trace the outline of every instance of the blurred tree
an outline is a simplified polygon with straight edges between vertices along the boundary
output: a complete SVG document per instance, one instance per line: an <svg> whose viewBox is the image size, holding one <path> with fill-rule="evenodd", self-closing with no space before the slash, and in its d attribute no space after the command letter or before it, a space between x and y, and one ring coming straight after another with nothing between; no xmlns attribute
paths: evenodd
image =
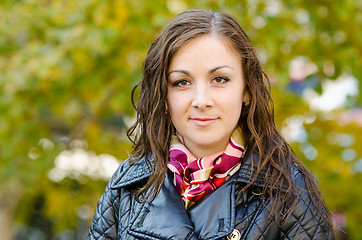
<svg viewBox="0 0 362 240"><path fill-rule="evenodd" d="M139 75L138 68L142 54L142 47L145 43L126 37L127 31L132 33L136 27L127 28L129 12L128 5L122 1L83 1L77 2L45 1L10 2L0 9L0 54L0 83L1 87L0 100L1 152L0 183L0 220L0 232L8 233L11 228L11 220L20 198L30 191L35 192L43 192L50 204L58 205L54 199L64 199L63 192L55 193L50 186L41 184L47 177L47 173L53 165L54 158L62 150L67 148L73 139L86 139L90 149L98 153L108 153L123 159L128 155L121 147L124 140L124 125L123 116L133 113L129 96L130 87L135 84ZM100 191L87 193L99 196ZM64 225L66 221L58 221L57 224ZM77 201L72 210L81 204ZM4 240L12 238L9 236L2 236ZM93 203L96 198L89 198ZM68 213L75 215L75 211Z"/></svg>
<svg viewBox="0 0 362 240"><path fill-rule="evenodd" d="M362 6L359 1L304 1L256 0L252 1L160 0L149 1L137 0L93 0L73 1L51 0L29 0L25 1L5 0L0 3L0 215L0 231L4 240L11 239L12 219L15 213L19 221L31 222L32 206L37 206L46 218L53 220L51 224L54 231L76 227L77 214L86 206L93 209L105 185L105 181L85 176L78 178L66 178L58 182L50 181L48 177L49 170L54 167L54 159L63 150L71 149L71 143L78 139L86 142L87 149L99 154L108 153L120 159L126 159L131 148L125 137L126 122L133 117L129 91L141 77L141 65L148 47L158 32L175 14L190 8L214 9L229 13L237 18L254 43L267 73L273 80L277 121L281 128L285 127L292 116L302 116L302 126L307 133L302 142L291 142L298 156L317 174L328 205L333 209L343 210L348 217L348 227L352 238L362 238L357 225L362 219L361 208L358 203L362 196L356 190L361 179L361 152L357 145L361 135L358 125L340 126L336 119L326 120L325 114L310 110L309 106L298 96L277 89L285 89L289 82L290 61L299 56L307 57L316 67L318 79L334 79L346 72L361 80L362 18L360 13ZM350 145L338 144L339 138L347 135L354 139ZM329 114L336 117L343 108ZM361 105L362 99L359 95L355 102ZM314 121L304 120L311 115ZM317 152L315 160L311 156Z"/></svg>
<svg viewBox="0 0 362 240"><path fill-rule="evenodd" d="M311 170L318 180L325 201L330 210L334 212L343 214L347 220L347 224L343 230L349 234L350 239L361 239L362 235L359 224L362 220L362 208L358 205L362 200L362 195L358 187L362 180L362 149L358 146L362 139L362 130L361 126L354 123L346 125L341 125L339 117L343 109L338 109L331 112L322 112L310 110L307 104L300 101L300 97L290 92L286 91L281 92L275 88L273 90L275 109L275 113L278 124L282 132L289 141L297 157Z"/></svg>

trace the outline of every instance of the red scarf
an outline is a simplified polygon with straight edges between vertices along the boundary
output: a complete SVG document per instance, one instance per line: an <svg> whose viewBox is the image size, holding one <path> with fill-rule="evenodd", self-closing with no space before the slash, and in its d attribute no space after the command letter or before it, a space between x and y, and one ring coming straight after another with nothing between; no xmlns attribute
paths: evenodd
<svg viewBox="0 0 362 240"><path fill-rule="evenodd" d="M234 131L224 152L217 153L198 159L192 155L190 151L184 146L183 138L176 135L172 137L171 145L169 151L169 162L167 166L174 174L174 184L181 195L186 209L190 208L194 203L209 193L221 186L226 180L228 176L232 175L235 171L239 169L241 161L240 161L243 157L244 148L241 144L241 136L239 131Z"/></svg>

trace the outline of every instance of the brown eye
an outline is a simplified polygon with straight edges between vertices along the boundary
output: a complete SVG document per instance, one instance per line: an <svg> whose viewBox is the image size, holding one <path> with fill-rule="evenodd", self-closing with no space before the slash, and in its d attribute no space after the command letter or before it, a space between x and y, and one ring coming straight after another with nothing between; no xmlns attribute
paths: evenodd
<svg viewBox="0 0 362 240"><path fill-rule="evenodd" d="M220 77L215 77L213 80L214 82L219 84L224 83L229 81L229 78L222 76L218 76Z"/></svg>
<svg viewBox="0 0 362 240"><path fill-rule="evenodd" d="M180 80L175 82L174 81L173 86L186 86L190 83L186 80Z"/></svg>

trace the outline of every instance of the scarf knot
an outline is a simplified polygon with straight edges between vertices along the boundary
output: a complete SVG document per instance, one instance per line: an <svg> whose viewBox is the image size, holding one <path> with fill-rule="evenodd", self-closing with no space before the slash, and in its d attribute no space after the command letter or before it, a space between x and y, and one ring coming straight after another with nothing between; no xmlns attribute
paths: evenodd
<svg viewBox="0 0 362 240"><path fill-rule="evenodd" d="M227 179L230 176L240 168L241 162L240 160L243 159L244 147L240 144L241 138L239 131L234 131L224 152L220 152L204 157L198 159L184 146L182 137L175 135L172 137L171 144L169 151L169 160L168 167L170 171L174 173L174 177L173 182L181 196L186 209L190 208L196 202L222 185Z"/></svg>

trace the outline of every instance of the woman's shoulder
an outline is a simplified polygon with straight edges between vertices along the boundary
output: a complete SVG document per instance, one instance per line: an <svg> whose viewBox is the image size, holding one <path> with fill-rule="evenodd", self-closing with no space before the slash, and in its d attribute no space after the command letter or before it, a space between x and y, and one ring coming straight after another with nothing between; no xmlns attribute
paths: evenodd
<svg viewBox="0 0 362 240"><path fill-rule="evenodd" d="M88 239L103 239L104 235L108 237L107 239L116 239L118 230L116 229L123 224L119 222L121 218L127 216L128 215L118 216L120 205L125 199L129 199L130 195L129 192L124 189L119 191L120 188L129 188L136 187L138 182L142 181L149 177L150 173L146 159L142 158L137 161L133 158L130 158L123 161L114 173L107 186L103 194L97 203L97 207L94 216L93 222L90 229L89 235ZM126 222L125 218L122 218L122 222Z"/></svg>
<svg viewBox="0 0 362 240"><path fill-rule="evenodd" d="M131 186L144 181L149 178L151 174L151 170L153 162L153 158L150 156L148 160L145 156L136 161L135 162L135 158L131 157L122 162L113 175L109 183L111 189L113 190L124 187L131 187Z"/></svg>
<svg viewBox="0 0 362 240"><path fill-rule="evenodd" d="M329 212L325 205L316 181L311 181L311 178L306 175L311 175L308 169L307 173L305 166L301 166L298 164L294 164L291 169L292 174L296 187L294 192L296 198L289 216L283 227L286 231L287 235L300 239L334 239L333 228Z"/></svg>

